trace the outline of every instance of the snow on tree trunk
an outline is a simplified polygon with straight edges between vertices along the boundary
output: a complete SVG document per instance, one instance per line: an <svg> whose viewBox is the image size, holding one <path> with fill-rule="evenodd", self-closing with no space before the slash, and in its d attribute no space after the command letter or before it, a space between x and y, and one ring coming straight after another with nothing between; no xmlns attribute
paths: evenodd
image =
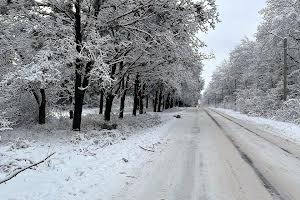
<svg viewBox="0 0 300 200"><path fill-rule="evenodd" d="M74 111L74 115L72 129L76 131L80 131L81 125L82 108L83 104L83 100L84 96L83 91L80 90L81 85L82 77L80 73L82 69L82 65L81 60L77 58L76 60L75 67L76 67L75 72L75 98ZM80 0L76 0L75 7L75 34L76 48L77 52L81 52L82 39L81 24L80 4L81 4Z"/></svg>

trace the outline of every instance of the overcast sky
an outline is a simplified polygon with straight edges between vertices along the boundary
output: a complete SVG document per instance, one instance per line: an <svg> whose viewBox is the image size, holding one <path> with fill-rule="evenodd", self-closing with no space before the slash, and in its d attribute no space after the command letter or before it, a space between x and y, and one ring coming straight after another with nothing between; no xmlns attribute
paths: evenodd
<svg viewBox="0 0 300 200"><path fill-rule="evenodd" d="M244 37L254 38L254 35L259 24L261 20L261 16L258 12L265 6L265 0L216 0L218 7L221 22L217 25L216 30L212 30L205 34L199 34L199 38L205 41L208 47L203 50L207 53L213 52L216 58L205 62L205 68L204 66L203 76L205 80L205 88L211 79L211 76L216 67L222 63L224 59L227 59L231 50L235 48Z"/></svg>

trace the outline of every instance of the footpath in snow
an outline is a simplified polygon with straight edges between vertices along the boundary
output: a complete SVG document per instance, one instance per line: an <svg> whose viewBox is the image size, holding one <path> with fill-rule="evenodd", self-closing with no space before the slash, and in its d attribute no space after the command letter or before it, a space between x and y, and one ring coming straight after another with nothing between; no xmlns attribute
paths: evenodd
<svg viewBox="0 0 300 200"><path fill-rule="evenodd" d="M157 117L162 122L158 125L153 124L151 128L138 127L123 129L123 131L113 130L96 130L85 132L75 133L70 131L66 133L59 132L39 133L45 136L35 137L27 138L25 133L21 130L17 130L11 134L19 133L19 138L12 140L7 139L7 135L2 136L2 142L0 142L0 180L19 169L41 160L51 153L56 152L50 159L36 167L26 170L11 180L4 184L0 185L0 200L6 200L10 199L19 200L56 200L60 199L69 200L77 200L92 199L103 200L108 199L121 188L128 184L136 178L134 172L139 169L150 163L152 158L159 153L162 144L166 142L169 133L168 130L177 120L172 116L183 111L160 113ZM146 114L149 115L141 120L138 116L136 120L140 120L144 123L154 123L158 120L153 120L153 114ZM58 134L63 134L59 139ZM52 133L56 137L51 137ZM133 126L138 126L138 123Z"/></svg>

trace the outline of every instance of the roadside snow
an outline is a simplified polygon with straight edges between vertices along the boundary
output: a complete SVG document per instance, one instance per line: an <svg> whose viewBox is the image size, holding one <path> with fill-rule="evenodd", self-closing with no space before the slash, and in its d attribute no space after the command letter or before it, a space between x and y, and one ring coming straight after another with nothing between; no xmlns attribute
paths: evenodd
<svg viewBox="0 0 300 200"><path fill-rule="evenodd" d="M233 117L253 124L257 126L257 125L264 130L266 130L271 133L282 138L286 139L295 143L300 144L300 126L290 123L286 122L282 122L274 120L264 118L260 117L251 117L232 110L219 108L212 108L224 113Z"/></svg>
<svg viewBox="0 0 300 200"><path fill-rule="evenodd" d="M126 121L120 125L122 131L118 130L99 130L85 131L75 134L71 131L67 132L58 132L65 135L58 138L59 133L55 133L55 138L47 133L40 133L43 137L48 134L44 139L32 137L29 140L25 137L12 140L7 139L4 143L0 144L0 180L12 173L19 168L27 166L34 162L40 161L53 152L57 153L47 161L38 166L23 172L5 184L0 185L0 200L56 200L60 199L69 200L105 200L110 199L112 194L114 193L126 184L130 184L130 180L135 179L133 175L135 170L140 168L147 164L155 154L159 152L160 145L164 143L168 134L168 130L175 121L173 118L174 112L160 114L161 124L157 125L155 120L148 116L148 118L141 120L143 116L137 117L134 124L125 128ZM154 123L154 127L150 128L150 124L144 128L149 117L148 123ZM140 146L147 149L154 149L154 153L143 150ZM25 136L26 134L20 132L20 136Z"/></svg>

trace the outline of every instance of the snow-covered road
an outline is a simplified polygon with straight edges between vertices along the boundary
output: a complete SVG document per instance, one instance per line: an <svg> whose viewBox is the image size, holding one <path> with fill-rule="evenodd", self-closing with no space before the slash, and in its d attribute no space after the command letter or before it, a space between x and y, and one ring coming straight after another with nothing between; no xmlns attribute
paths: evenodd
<svg viewBox="0 0 300 200"><path fill-rule="evenodd" d="M300 184L300 162L299 145L288 140L277 137L266 131L259 129L254 126L225 115L221 115L215 112L210 112L212 117L218 122L224 132L241 154L246 155L246 161L251 165L263 182L266 187L273 196L279 199L294 200L300 199L300 192L299 188Z"/></svg>
<svg viewBox="0 0 300 200"><path fill-rule="evenodd" d="M266 132L250 127L246 124L236 124L234 119L229 119L211 110L195 109L191 109L184 113L182 117L174 126L169 129L168 142L162 147L162 151L154 158L152 163L136 172L137 179L129 183L115 195L113 197L114 200L124 199L131 200L152 200L156 199L163 200L197 200L201 199L220 200L233 200L237 199L246 200L259 200L276 199L295 200L300 199L300 174L299 145L290 143L279 137L269 137Z"/></svg>

